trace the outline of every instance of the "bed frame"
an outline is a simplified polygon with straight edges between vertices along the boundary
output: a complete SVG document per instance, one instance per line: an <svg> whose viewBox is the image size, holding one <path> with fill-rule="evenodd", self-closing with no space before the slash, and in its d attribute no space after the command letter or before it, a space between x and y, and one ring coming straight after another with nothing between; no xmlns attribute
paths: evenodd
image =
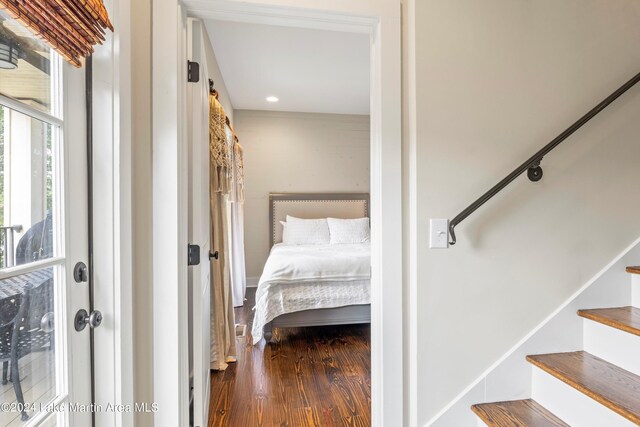
<svg viewBox="0 0 640 427"><path fill-rule="evenodd" d="M285 221L287 215L303 218L322 218L329 217L349 219L369 216L369 194L365 193L271 193L269 199L270 237L270 246L282 241L282 226L279 221ZM264 337L267 342L271 341L273 328L301 327L371 323L370 304L365 305L354 305L335 308L307 310L281 315L264 326Z"/></svg>

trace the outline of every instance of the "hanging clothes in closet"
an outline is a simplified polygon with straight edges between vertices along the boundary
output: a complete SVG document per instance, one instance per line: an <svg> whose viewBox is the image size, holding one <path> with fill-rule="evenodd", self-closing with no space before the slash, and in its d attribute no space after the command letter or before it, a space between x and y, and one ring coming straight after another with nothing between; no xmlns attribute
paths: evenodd
<svg viewBox="0 0 640 427"><path fill-rule="evenodd" d="M229 128L232 132L234 141L233 148L232 174L230 198L230 210L229 214L231 235L230 236L230 255L231 281L234 307L242 306L244 302L246 287L246 276L245 257L244 234L244 156L243 149L230 125Z"/></svg>
<svg viewBox="0 0 640 427"><path fill-rule="evenodd" d="M235 330L229 259L229 237L228 202L232 187L233 149L234 138L232 134L226 125L227 116L215 93L209 96L210 117L209 121L210 169L210 206L211 228L211 250L218 253L218 259L211 258L211 369L218 370L225 370L228 363L235 361L236 353Z"/></svg>

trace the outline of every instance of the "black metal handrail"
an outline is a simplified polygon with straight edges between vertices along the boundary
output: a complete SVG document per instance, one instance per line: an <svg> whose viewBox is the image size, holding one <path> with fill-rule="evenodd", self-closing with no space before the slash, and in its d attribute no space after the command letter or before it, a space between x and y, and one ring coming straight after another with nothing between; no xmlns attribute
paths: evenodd
<svg viewBox="0 0 640 427"><path fill-rule="evenodd" d="M455 227L526 171L530 180L534 182L538 181L543 177L543 172L540 163L545 156L603 110L640 81L640 72L618 89L545 146L517 168L497 184L461 212L449 222L449 228L450 244L455 246L456 242Z"/></svg>

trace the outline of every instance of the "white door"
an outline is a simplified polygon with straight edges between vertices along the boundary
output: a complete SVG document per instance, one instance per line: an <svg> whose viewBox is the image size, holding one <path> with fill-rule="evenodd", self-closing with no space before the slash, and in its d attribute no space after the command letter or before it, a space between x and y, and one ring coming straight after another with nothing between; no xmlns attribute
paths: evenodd
<svg viewBox="0 0 640 427"><path fill-rule="evenodd" d="M90 426L92 421L90 326L77 333L74 323L76 312L89 307L89 288L85 273L74 279L74 268L79 261L89 265L87 246L88 226L84 71L64 64L60 57L7 16L1 15L3 31L7 31L18 41L19 59L6 61L0 55L0 363L3 369L0 389L0 426Z"/></svg>
<svg viewBox="0 0 640 427"><path fill-rule="evenodd" d="M200 21L189 19L188 24L188 56L190 61L196 62L200 64L199 82L187 84L189 142L189 242L200 247L201 259L199 264L191 266L189 273L190 297L190 356L193 387L193 427L207 427L210 390L210 266L209 258L210 244L209 195L209 148L208 125L208 90L206 60L203 51L203 36L202 25Z"/></svg>

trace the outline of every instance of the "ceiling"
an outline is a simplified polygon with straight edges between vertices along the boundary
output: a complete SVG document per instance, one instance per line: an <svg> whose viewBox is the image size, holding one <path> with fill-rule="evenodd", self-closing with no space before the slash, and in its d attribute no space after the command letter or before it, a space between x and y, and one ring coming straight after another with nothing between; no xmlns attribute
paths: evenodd
<svg viewBox="0 0 640 427"><path fill-rule="evenodd" d="M244 109L345 114L369 114L369 35L330 31L211 20L206 22L206 27L234 109ZM279 98L278 102L270 103L265 100L269 95Z"/></svg>

